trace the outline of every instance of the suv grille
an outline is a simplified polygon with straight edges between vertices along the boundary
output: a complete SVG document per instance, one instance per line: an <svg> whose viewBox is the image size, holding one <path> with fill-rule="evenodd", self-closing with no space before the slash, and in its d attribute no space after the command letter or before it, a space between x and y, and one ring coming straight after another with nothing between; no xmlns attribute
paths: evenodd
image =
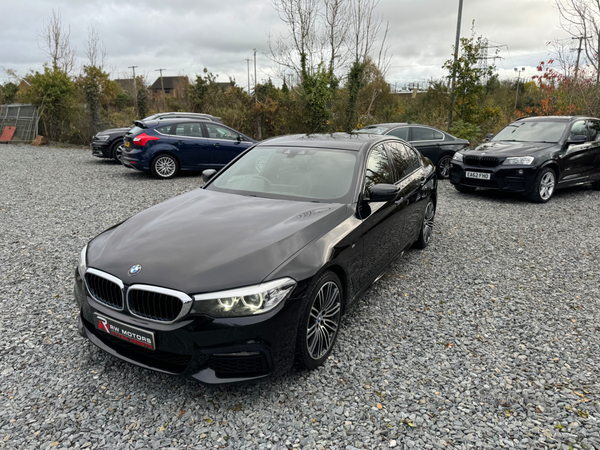
<svg viewBox="0 0 600 450"><path fill-rule="evenodd" d="M181 312L183 306L182 301L178 298L170 295L149 291L137 289L133 289L128 292L128 306L131 313L140 317L160 321L170 322L176 319Z"/></svg>
<svg viewBox="0 0 600 450"><path fill-rule="evenodd" d="M107 279L92 273L86 273L85 278L90 294L98 301L113 308L121 310L123 309L123 300L122 291L119 285Z"/></svg>
<svg viewBox="0 0 600 450"><path fill-rule="evenodd" d="M500 162L499 158L490 156L482 156L467 155L465 158L465 164L472 166L490 167L494 167L498 166Z"/></svg>

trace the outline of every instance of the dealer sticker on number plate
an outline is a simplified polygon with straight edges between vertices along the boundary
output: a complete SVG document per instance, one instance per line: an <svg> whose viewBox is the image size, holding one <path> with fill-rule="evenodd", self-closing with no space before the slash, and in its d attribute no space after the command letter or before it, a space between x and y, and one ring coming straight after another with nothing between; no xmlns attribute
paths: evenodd
<svg viewBox="0 0 600 450"><path fill-rule="evenodd" d="M98 314L94 314L95 327L101 332L108 334L125 341L151 350L155 350L154 334L151 332L127 325L113 319Z"/></svg>
<svg viewBox="0 0 600 450"><path fill-rule="evenodd" d="M490 180L491 176L492 175L488 173L476 172L467 171L465 175L468 178L481 179L486 180Z"/></svg>

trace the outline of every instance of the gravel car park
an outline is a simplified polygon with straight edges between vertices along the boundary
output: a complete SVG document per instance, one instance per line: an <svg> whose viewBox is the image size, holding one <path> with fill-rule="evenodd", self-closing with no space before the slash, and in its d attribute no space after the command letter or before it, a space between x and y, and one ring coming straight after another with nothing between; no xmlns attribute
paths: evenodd
<svg viewBox="0 0 600 450"><path fill-rule="evenodd" d="M200 177L194 173L161 182L91 156L88 149L5 145L0 148L4 164L0 174L0 332L0 446L11 449L66 448L324 448L328 449L383 448L600 448L600 334L600 222L600 194L587 186L558 190L546 206L522 202L519 197L486 191L469 196L460 195L446 180L439 184L439 200L433 239L425 251L408 251L362 298L345 317L336 348L324 365L312 372L298 370L261 383L214 388L133 367L98 350L76 333L77 307L72 296L73 270L80 249L102 229L154 204L198 187ZM126 200L122 192L136 192L136 202Z"/></svg>

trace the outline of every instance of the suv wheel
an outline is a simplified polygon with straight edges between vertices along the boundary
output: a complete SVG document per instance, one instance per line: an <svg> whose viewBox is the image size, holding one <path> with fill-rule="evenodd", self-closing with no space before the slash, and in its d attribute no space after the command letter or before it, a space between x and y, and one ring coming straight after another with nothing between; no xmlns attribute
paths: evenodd
<svg viewBox="0 0 600 450"><path fill-rule="evenodd" d="M546 167L540 170L535 178L533 190L529 196L530 201L537 203L545 203L550 199L554 192L556 184L556 175L553 169Z"/></svg>

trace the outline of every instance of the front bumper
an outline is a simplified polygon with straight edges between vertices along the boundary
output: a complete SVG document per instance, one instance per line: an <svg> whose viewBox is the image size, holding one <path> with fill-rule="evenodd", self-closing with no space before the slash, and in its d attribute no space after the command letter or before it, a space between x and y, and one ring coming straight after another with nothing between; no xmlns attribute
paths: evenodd
<svg viewBox="0 0 600 450"><path fill-rule="evenodd" d="M92 150L92 155L97 157L104 158L111 158L111 146L107 142L101 141L95 141L90 145Z"/></svg>
<svg viewBox="0 0 600 450"><path fill-rule="evenodd" d="M453 160L450 169L450 182L454 185L459 185L469 187L477 187L486 188L509 192L522 192L526 193L531 192L534 188L534 180L539 168L537 166L513 165L508 166L504 165L500 165L493 167L488 167L470 166L463 163ZM466 172L477 172L490 174L490 180L471 178L466 177Z"/></svg>
<svg viewBox="0 0 600 450"><path fill-rule="evenodd" d="M292 296L272 311L258 316L221 319L205 317L187 317L173 324L164 324L147 321L109 308L90 297L79 274L76 269L74 294L80 309L79 324L79 333L100 348L110 354L138 366L164 373L190 378L205 384L222 384L248 381L282 373L288 370L293 362L301 299ZM94 312L154 333L156 349L150 350L122 340L97 329L94 323Z"/></svg>

